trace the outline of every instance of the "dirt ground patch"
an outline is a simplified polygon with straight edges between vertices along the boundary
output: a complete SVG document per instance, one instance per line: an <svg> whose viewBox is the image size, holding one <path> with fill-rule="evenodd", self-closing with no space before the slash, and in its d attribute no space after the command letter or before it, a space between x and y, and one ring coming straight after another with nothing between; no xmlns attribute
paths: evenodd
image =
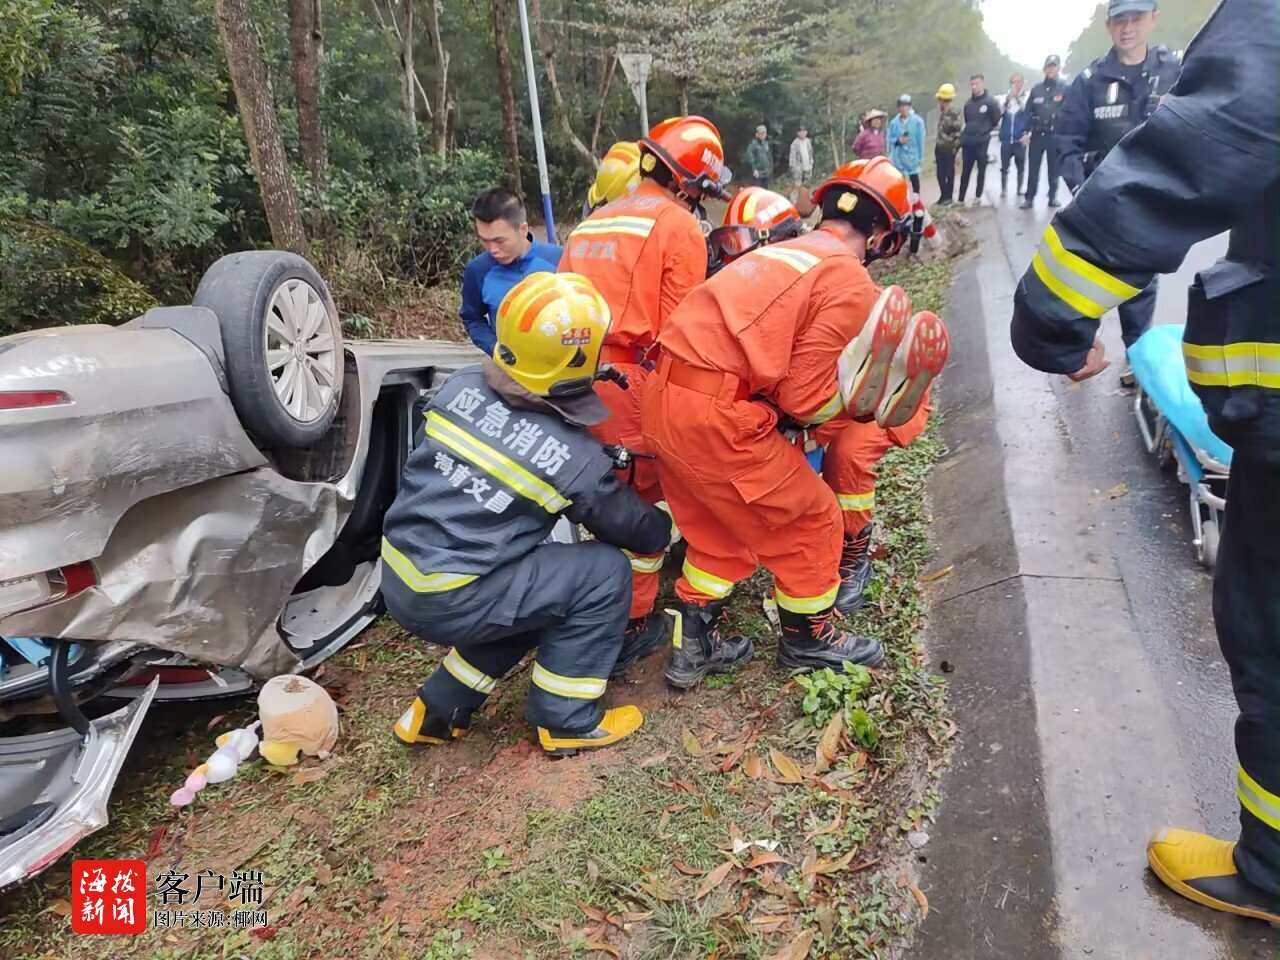
<svg viewBox="0 0 1280 960"><path fill-rule="evenodd" d="M878 497L878 557L868 605L848 625L885 641L889 656L883 669L789 679L774 665L774 642L760 602L770 583L762 573L735 591L731 624L757 642L757 658L738 675L682 695L665 686L661 652L609 687L609 704L637 703L647 715L642 732L610 751L555 761L541 755L522 716L528 664L506 678L463 740L446 748L409 749L391 737L391 725L441 656L385 619L317 673L342 710L342 736L331 758L286 769L251 762L235 780L208 788L186 810L171 809L167 797L213 748L213 735L252 720L252 700L154 709L119 782L109 826L77 848L77 858L146 858L155 910L167 909L153 890L160 872L196 877L259 871L268 923L253 929L151 927L128 944L134 958L508 960L512 958L611 957L628 960L896 957L928 899L914 884L908 833L927 827L937 803L936 778L956 729L946 718L941 682L928 671L918 639L923 630L929 554L923 487L940 445L928 436L885 460ZM126 955L113 939L69 935L69 857L0 904L0 958L113 958ZM899 274L922 307L938 308L947 277L946 263L915 265ZM197 906L233 910L224 891L206 889Z"/></svg>

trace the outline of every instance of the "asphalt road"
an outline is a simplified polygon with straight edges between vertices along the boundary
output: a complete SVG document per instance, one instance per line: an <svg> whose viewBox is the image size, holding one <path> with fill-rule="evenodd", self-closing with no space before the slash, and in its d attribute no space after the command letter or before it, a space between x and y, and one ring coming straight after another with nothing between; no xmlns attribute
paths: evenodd
<svg viewBox="0 0 1280 960"><path fill-rule="evenodd" d="M1132 394L1120 388L1115 368L1081 386L1027 369L1012 353L1007 337L1013 286L1029 262L1049 214L1042 191L1039 209L1021 212L1012 198L971 213L980 251L956 277L947 316L955 350L940 392L949 452L932 486L939 565L954 565L935 600L930 653L946 668L963 744L944 783L944 803L933 841L922 853L922 880L934 907L913 954L923 960L1078 958L1128 960L1260 960L1277 957L1276 933L1262 924L1217 915L1172 897L1146 870L1144 842L1160 825L1183 825L1230 837L1237 831L1231 730L1235 707L1211 623L1211 578L1195 564L1184 487L1158 469L1141 444L1132 410ZM1222 237L1194 249L1179 274L1162 280L1157 322L1180 322L1190 278L1226 248ZM1122 357L1114 314L1102 326L1110 356Z"/></svg>

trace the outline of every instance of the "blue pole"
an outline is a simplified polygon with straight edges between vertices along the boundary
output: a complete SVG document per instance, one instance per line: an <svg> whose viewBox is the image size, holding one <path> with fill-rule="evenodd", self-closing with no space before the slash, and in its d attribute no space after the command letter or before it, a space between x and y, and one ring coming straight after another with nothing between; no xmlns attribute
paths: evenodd
<svg viewBox="0 0 1280 960"><path fill-rule="evenodd" d="M531 117L538 165L543 212L548 243L557 243L554 217L552 209L548 171L547 168L532 46L530 36L526 0L518 0L518 4L521 32L524 51L531 112Z"/></svg>

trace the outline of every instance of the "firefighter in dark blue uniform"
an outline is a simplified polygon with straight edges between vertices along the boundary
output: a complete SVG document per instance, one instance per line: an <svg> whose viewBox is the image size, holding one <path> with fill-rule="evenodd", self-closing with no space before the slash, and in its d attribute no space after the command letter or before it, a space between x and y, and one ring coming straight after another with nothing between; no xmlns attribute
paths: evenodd
<svg viewBox="0 0 1280 960"><path fill-rule="evenodd" d="M1160 831L1147 849L1152 870L1177 893L1216 909L1280 924L1280 290L1280 99L1259 95L1280 77L1280 5L1273 0L1224 0L1190 46L1178 85L1146 122L1118 145L1047 229L1031 268L1017 286L1011 336L1017 355L1036 369L1084 380L1106 368L1104 350L1096 334L1101 315L1142 291L1156 273L1175 271L1192 244L1230 228L1227 257L1199 274L1190 291L1184 350L1188 378L1204 405L1214 431L1234 447L1223 532L1214 584L1214 618L1240 710L1235 732L1241 828L1238 844L1177 828Z"/></svg>
<svg viewBox="0 0 1280 960"><path fill-rule="evenodd" d="M614 461L585 429L609 416L592 389L610 316L606 303L585 278L571 274L536 274L515 285L498 309L494 357L449 377L425 411L425 437L409 457L400 490L383 524L384 597L394 619L418 637L451 649L396 724L394 734L405 743L443 744L464 733L474 711L528 652L537 649L525 711L547 753L559 755L610 745L638 729L644 719L634 705L605 710L600 699L621 658L632 661L651 651L623 650L631 590L631 566L625 550L654 555L668 548L673 531L668 513L646 504L617 478ZM561 515L593 532L593 542L562 544L545 542Z"/></svg>
<svg viewBox="0 0 1280 960"><path fill-rule="evenodd" d="M1049 55L1044 64L1045 79L1031 89L1026 108L1027 130L1023 140L1029 145L1026 189L1022 209L1032 209L1038 188L1042 160L1047 157L1048 171L1048 201L1050 206L1058 206L1057 194L1059 175L1057 153L1054 143L1054 135L1058 117L1068 89L1066 83L1060 78L1060 58L1056 55Z"/></svg>
<svg viewBox="0 0 1280 960"><path fill-rule="evenodd" d="M1165 46L1149 45L1148 41L1158 16L1156 0L1109 0L1107 26L1115 44L1105 56L1094 60L1072 83L1055 129L1060 171L1070 190L1075 193L1106 155L1132 130L1150 116L1161 98L1172 88L1182 65ZM1158 286L1154 279L1140 295L1121 305L1119 312L1123 343L1127 349L1152 323ZM1132 375L1127 366L1121 380L1130 386Z"/></svg>

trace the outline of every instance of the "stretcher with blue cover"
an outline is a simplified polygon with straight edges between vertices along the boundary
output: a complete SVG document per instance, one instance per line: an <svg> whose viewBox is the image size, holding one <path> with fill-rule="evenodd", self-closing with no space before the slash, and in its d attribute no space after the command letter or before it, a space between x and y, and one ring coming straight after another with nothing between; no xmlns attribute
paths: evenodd
<svg viewBox="0 0 1280 960"><path fill-rule="evenodd" d="M1177 470L1178 479L1188 486L1193 542L1199 562L1210 569L1215 565L1223 523L1227 482L1233 450L1213 433L1201 403L1188 383L1182 352L1183 325L1161 325L1150 328L1127 352L1138 386L1134 410L1147 450L1155 455L1162 469Z"/></svg>

